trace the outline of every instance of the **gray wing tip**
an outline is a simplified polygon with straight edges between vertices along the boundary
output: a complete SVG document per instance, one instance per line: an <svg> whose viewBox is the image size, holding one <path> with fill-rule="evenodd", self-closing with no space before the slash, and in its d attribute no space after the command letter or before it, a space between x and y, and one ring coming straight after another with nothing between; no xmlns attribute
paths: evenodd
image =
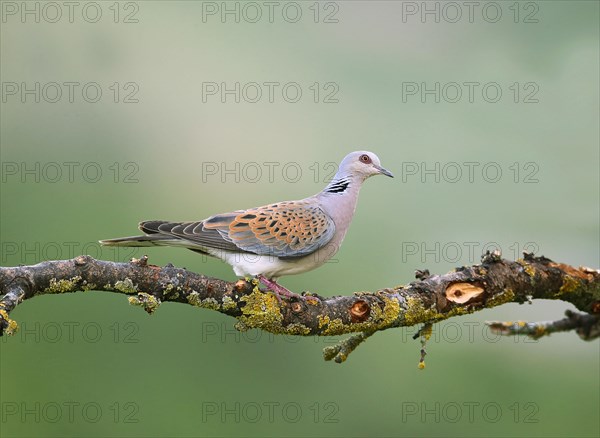
<svg viewBox="0 0 600 438"><path fill-rule="evenodd" d="M132 235L132 237L119 238L109 239L99 240L100 245L105 246L125 246L130 243L135 241L136 237Z"/></svg>
<svg viewBox="0 0 600 438"><path fill-rule="evenodd" d="M147 234L156 234L160 232L159 229L160 225L167 223L169 223L169 221L159 220L148 220L146 221L141 221L138 225L139 230Z"/></svg>

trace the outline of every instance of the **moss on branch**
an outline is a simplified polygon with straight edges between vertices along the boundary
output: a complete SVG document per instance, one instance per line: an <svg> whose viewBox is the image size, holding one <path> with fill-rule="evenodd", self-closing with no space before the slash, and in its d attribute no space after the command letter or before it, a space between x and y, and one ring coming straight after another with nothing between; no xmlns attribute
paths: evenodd
<svg viewBox="0 0 600 438"><path fill-rule="evenodd" d="M0 267L0 333L13 334L18 324L9 318L9 313L20 303L37 295L69 293L78 291L95 290L126 294L130 303L141 307L149 313L154 313L162 302L178 302L221 312L238 319L237 329L257 328L276 334L333 336L349 333L360 333L325 351L325 358L341 362L362 342L377 331L434 322L511 302L523 303L533 299L556 299L569 302L590 317L585 319L587 333L593 333L600 317L600 271L582 267L577 268L528 254L516 261L503 260L498 254L487 253L480 264L460 267L444 275L431 275L426 271L417 271L418 280L406 285L373 292L358 292L349 296L323 297L305 292L301 297L284 297L280 299L271 293L260 289L254 280L241 280L230 282L208 277L169 265L162 267L147 264L147 257L127 263L107 262L83 255L71 260L49 261L32 266ZM578 330L577 319L572 318L568 326ZM507 329L512 334L520 331Z"/></svg>

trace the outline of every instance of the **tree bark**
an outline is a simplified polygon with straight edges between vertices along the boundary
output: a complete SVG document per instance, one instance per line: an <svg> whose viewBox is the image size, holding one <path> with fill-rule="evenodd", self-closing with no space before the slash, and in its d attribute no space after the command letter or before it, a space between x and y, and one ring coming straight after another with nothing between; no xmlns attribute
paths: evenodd
<svg viewBox="0 0 600 438"><path fill-rule="evenodd" d="M510 302L524 303L533 299L556 299L572 303L582 314L571 312L566 319L552 323L491 323L491 328L501 333L512 335L522 334L537 337L556 331L575 330L583 340L591 340L600 336L600 271L584 267L577 268L528 254L516 261L503 260L498 254L487 253L477 265L460 267L444 275L429 275L429 271L417 271L417 280L405 286L398 286L373 292L357 292L349 296L324 297L306 292L300 297L280 297L260 289L256 280L223 281L177 268L170 264L164 267L149 265L145 256L127 263L108 262L82 256L70 260L50 261L31 266L0 267L0 333L13 334L17 329L17 323L9 318L9 314L18 304L37 295L93 290L127 294L131 304L142 306L148 313L153 313L163 301L178 302L214 310L237 318L237 330L256 328L279 334L332 336L355 332L359 333L336 346L325 348L324 357L341 363L354 348L377 331L420 324L428 324Z"/></svg>

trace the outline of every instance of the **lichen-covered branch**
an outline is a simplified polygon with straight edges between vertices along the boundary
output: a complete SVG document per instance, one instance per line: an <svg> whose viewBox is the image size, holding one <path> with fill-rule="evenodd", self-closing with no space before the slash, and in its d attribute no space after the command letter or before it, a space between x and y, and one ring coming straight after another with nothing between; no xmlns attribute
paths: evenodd
<svg viewBox="0 0 600 438"><path fill-rule="evenodd" d="M146 257L126 263L119 263L97 260L85 255L71 260L49 261L32 266L0 267L0 333L12 334L18 325L9 318L9 313L20 303L37 295L93 290L128 294L129 303L140 306L152 314L163 301L176 302L212 309L236 318L238 330L257 328L278 334L331 336L354 332L360 333L325 351L326 359L344 360L351 351L375 332L391 328L434 322L511 302L523 303L531 299L557 299L569 302L590 318L570 321L570 329L578 330L585 326L591 334L599 332L591 329L600 317L600 271L583 267L577 268L528 254L516 261L503 260L498 254L487 254L482 259L482 264L458 268L444 275L431 275L426 271L419 271L415 281L405 286L398 286L373 292L357 292L349 296L325 297L305 292L302 297L278 297L259 288L255 280L224 281L170 266L161 267L149 265Z"/></svg>
<svg viewBox="0 0 600 438"><path fill-rule="evenodd" d="M589 341L600 337L600 320L597 315L580 313L567 310L565 312L566 318L555 321L531 322L520 321L494 322L486 322L492 331L498 334L510 336L519 335L524 335L534 339L537 339L555 332L562 332L575 330L581 339Z"/></svg>

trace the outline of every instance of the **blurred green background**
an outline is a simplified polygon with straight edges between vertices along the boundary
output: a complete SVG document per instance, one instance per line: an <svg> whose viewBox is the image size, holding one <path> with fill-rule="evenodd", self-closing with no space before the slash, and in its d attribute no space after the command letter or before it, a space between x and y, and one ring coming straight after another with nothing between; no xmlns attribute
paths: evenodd
<svg viewBox="0 0 600 438"><path fill-rule="evenodd" d="M147 253L154 265L170 263L223 279L235 279L229 266L182 249L114 250L97 246L98 239L135 234L138 221L146 219L193 220L221 212L312 195L323 187L333 165L353 149L373 150L397 177L370 179L363 189L353 224L336 259L315 271L282 279L287 288L333 295L410 283L417 268L440 274L462 264L476 263L483 248L498 247L511 260L527 248L562 262L599 268L599 3L592 1L480 2L471 16L465 2L278 2L270 12L266 3L163 1L114 2L78 3L71 13L64 3L2 2L1 43L1 266L28 264L85 253L108 260L124 260ZM232 318L189 306L165 304L151 318L118 294L91 292L39 297L20 305L12 314L22 327L17 335L0 339L1 437L60 436L130 437L145 436L599 436L599 343L582 343L574 334L557 334L537 342L494 337L483 326L484 320L558 320L570 305L556 301L510 304L439 324L429 345L426 371L417 371L420 343L410 339L416 328L378 333L340 365L324 362L320 350L336 339L277 337L255 331L237 335Z"/></svg>

